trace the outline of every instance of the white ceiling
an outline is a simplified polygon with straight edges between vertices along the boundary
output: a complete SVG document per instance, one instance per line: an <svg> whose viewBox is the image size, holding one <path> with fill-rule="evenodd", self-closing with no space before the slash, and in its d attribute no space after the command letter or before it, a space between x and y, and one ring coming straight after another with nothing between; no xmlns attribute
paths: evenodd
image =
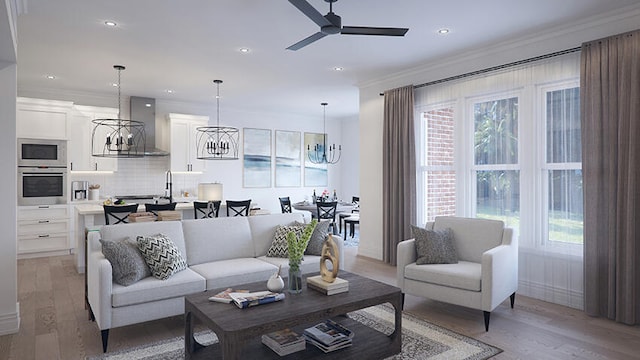
<svg viewBox="0 0 640 360"><path fill-rule="evenodd" d="M221 79L221 106L252 111L282 112L315 116L321 112L320 102L328 102L327 117L355 116L358 111L358 85L459 53L481 48L486 45L526 36L640 3L636 0L445 0L441 1L411 0L340 0L334 4L334 12L342 17L343 25L360 26L406 27L410 29L405 37L331 35L298 51L284 50L290 45L318 31L317 26L286 0L27 0L26 12L18 17L18 93L33 89L113 95L116 107L116 90L110 85L118 80L113 64L122 64L128 68L122 73L122 92L124 96L140 96L191 102L215 104L213 79ZM324 0L307 0L323 14L327 14L329 6ZM442 26L452 31L444 37L435 33ZM104 25L105 20L113 20L119 25L113 29ZM252 50L246 55L237 50L246 46ZM332 71L335 66L345 67L343 72ZM56 80L47 80L47 74L56 75Z"/></svg>

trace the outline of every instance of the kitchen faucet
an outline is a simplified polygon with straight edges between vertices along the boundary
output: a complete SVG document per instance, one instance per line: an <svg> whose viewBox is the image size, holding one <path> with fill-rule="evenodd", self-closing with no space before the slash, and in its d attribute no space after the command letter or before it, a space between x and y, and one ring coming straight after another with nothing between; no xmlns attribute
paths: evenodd
<svg viewBox="0 0 640 360"><path fill-rule="evenodd" d="M173 202L172 195L172 175L171 170L167 170L166 174L165 175L165 179L166 183L165 188L165 193L168 192L168 195L169 203L171 203ZM164 195L167 196L167 194Z"/></svg>

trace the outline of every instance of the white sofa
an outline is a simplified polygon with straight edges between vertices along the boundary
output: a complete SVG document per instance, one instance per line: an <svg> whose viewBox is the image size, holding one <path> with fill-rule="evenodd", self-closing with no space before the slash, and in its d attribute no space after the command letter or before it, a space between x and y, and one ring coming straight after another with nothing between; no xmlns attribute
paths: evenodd
<svg viewBox="0 0 640 360"><path fill-rule="evenodd" d="M511 228L505 228L503 221L472 218L437 216L434 222L427 223L426 229L443 230L449 227L452 231L459 262L455 264L434 264L416 265L417 255L414 238L400 242L397 247L397 283L403 294L403 304L405 293L476 309L483 310L486 332L489 326L490 312L509 297L513 309L518 280L518 244Z"/></svg>
<svg viewBox="0 0 640 360"><path fill-rule="evenodd" d="M303 222L303 214L290 213L254 216L175 221L134 223L103 226L99 232L90 232L88 239L87 274L87 292L91 315L102 332L103 350L107 348L109 329L176 315L184 314L184 296L190 294L215 288L230 287L249 282L266 281L281 265L283 277L288 273L288 258L267 258L266 254L271 244L278 225L291 225L294 221ZM148 236L159 233L167 235L186 258L188 268L175 274L166 280L159 280L151 275L127 287L113 282L111 264L103 255L99 239L116 240L128 237L135 240L138 235ZM303 274L319 271L320 256L305 255L301 267ZM334 235L341 255L343 248L343 239Z"/></svg>

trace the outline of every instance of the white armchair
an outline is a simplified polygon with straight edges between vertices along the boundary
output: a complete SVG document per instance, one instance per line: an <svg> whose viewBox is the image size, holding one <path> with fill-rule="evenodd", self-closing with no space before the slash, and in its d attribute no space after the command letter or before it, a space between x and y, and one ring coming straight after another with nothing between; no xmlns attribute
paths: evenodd
<svg viewBox="0 0 640 360"><path fill-rule="evenodd" d="M518 280L518 244L511 228L505 228L502 221L482 219L438 216L434 222L427 223L426 229L441 230L451 228L459 262L455 264L438 264L416 265L417 255L414 238L400 242L397 247L397 283L402 292L403 302L405 294L418 296L476 309L483 310L486 332L488 330L491 311L509 297L513 309Z"/></svg>

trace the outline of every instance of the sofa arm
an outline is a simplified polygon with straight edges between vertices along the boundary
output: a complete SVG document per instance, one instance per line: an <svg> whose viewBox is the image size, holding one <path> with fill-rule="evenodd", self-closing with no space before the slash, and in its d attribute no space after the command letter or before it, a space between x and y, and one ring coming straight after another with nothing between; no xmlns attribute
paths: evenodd
<svg viewBox="0 0 640 360"><path fill-rule="evenodd" d="M516 292L518 283L518 255L517 246L512 245L501 245L491 249L483 253L481 266L482 270L482 310L487 311L491 311L513 293Z"/></svg>
<svg viewBox="0 0 640 360"><path fill-rule="evenodd" d="M415 239L410 239L399 242L397 246L397 285L404 293L404 275L405 267L410 264L415 262L417 258L417 255L415 247Z"/></svg>
<svg viewBox="0 0 640 360"><path fill-rule="evenodd" d="M105 258L101 251L94 251L88 254L86 274L87 276L87 293L89 304L94 315L99 328L102 330L111 328L112 310L112 286L113 284L111 263Z"/></svg>

